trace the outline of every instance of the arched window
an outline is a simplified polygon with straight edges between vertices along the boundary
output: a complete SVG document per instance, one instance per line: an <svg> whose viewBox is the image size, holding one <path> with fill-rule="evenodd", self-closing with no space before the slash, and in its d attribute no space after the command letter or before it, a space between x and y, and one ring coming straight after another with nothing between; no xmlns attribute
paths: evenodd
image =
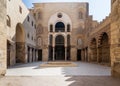
<svg viewBox="0 0 120 86"><path fill-rule="evenodd" d="M11 20L9 16L7 14L7 26L11 27Z"/></svg>
<svg viewBox="0 0 120 86"><path fill-rule="evenodd" d="M70 24L67 24L67 32L70 32Z"/></svg>
<svg viewBox="0 0 120 86"><path fill-rule="evenodd" d="M82 46L82 40L79 38L77 42L79 47L81 44Z"/></svg>
<svg viewBox="0 0 120 86"><path fill-rule="evenodd" d="M28 23L30 21L30 17L28 15L27 19Z"/></svg>
<svg viewBox="0 0 120 86"><path fill-rule="evenodd" d="M63 22L58 22L57 24L56 22L55 28L55 32L60 32L58 31L63 32L65 31L65 26Z"/></svg>
<svg viewBox="0 0 120 86"><path fill-rule="evenodd" d="M40 36L38 39L38 44L37 42L38 46L42 46L42 38Z"/></svg>
<svg viewBox="0 0 120 86"><path fill-rule="evenodd" d="M79 19L83 19L83 13L81 12L79 12Z"/></svg>
<svg viewBox="0 0 120 86"><path fill-rule="evenodd" d="M22 8L23 7L19 6L19 11L22 15Z"/></svg>
<svg viewBox="0 0 120 86"><path fill-rule="evenodd" d="M50 32L53 32L53 25L51 23L50 28Z"/></svg>

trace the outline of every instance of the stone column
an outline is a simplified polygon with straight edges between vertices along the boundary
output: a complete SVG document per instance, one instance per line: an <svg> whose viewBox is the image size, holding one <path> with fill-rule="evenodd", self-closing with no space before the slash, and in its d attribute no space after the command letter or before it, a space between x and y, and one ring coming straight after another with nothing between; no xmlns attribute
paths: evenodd
<svg viewBox="0 0 120 86"><path fill-rule="evenodd" d="M55 61L55 48L53 46L53 61Z"/></svg>
<svg viewBox="0 0 120 86"><path fill-rule="evenodd" d="M97 61L99 64L99 45L97 48Z"/></svg>
<svg viewBox="0 0 120 86"><path fill-rule="evenodd" d="M38 50L36 50L36 61L38 61Z"/></svg>
<svg viewBox="0 0 120 86"><path fill-rule="evenodd" d="M65 47L65 61L67 61L67 47Z"/></svg>
<svg viewBox="0 0 120 86"><path fill-rule="evenodd" d="M88 48L88 62L92 61L91 60L91 50L89 46Z"/></svg>
<svg viewBox="0 0 120 86"><path fill-rule="evenodd" d="M70 51L71 57L71 61L77 61L77 49L75 47L71 47L71 53Z"/></svg>
<svg viewBox="0 0 120 86"><path fill-rule="evenodd" d="M86 50L84 48L84 61L86 61Z"/></svg>
<svg viewBox="0 0 120 86"><path fill-rule="evenodd" d="M81 53L81 60L84 61L84 52L82 48Z"/></svg>
<svg viewBox="0 0 120 86"><path fill-rule="evenodd" d="M30 48L30 62L32 62L32 48Z"/></svg>
<svg viewBox="0 0 120 86"><path fill-rule="evenodd" d="M86 62L88 62L88 48L86 48Z"/></svg>
<svg viewBox="0 0 120 86"><path fill-rule="evenodd" d="M35 56L35 49L33 49L33 60L34 62L36 57Z"/></svg>
<svg viewBox="0 0 120 86"><path fill-rule="evenodd" d="M36 60L36 48L35 50L35 62Z"/></svg>
<svg viewBox="0 0 120 86"><path fill-rule="evenodd" d="M47 47L43 49L42 48L42 52L43 58L42 56L42 61L48 61L48 47Z"/></svg>

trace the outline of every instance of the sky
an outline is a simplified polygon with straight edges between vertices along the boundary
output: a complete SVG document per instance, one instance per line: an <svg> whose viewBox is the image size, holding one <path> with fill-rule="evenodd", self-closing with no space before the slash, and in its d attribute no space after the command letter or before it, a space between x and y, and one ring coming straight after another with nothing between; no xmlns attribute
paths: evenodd
<svg viewBox="0 0 120 86"><path fill-rule="evenodd" d="M111 8L111 0L23 0L24 4L28 7L26 8L32 8L33 7L32 3L37 3L48 2L52 2L50 3L55 2L88 2L89 4L89 15L93 15L93 19L99 21L99 22L103 20L101 19L103 19L110 14Z"/></svg>

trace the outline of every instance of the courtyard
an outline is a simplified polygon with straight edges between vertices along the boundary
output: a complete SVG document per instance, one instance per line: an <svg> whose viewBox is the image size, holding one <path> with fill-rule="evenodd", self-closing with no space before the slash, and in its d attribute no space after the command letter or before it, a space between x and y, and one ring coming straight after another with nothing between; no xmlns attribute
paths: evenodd
<svg viewBox="0 0 120 86"><path fill-rule="evenodd" d="M48 2L44 2L37 0L0 0L0 40L1 38L0 45L0 86L120 86L120 23L120 0L104 0L104 4L102 0L97 1L93 0L85 0L85 3L81 0L75 0L78 2L60 2L63 1L52 3ZM104 13L104 9L106 14L102 18L101 12ZM98 14L97 18L94 17ZM98 7L100 9L94 9ZM102 19L96 19L100 17ZM93 11L95 11L95 15ZM48 0L43 0L44 1Z"/></svg>
<svg viewBox="0 0 120 86"><path fill-rule="evenodd" d="M47 62L33 62L35 63L22 64L18 64L14 66L7 69L7 72L5 77L1 77L0 80L0 86L114 86L119 86L120 84L120 79L116 78L112 78L111 75L111 68L106 66L101 65L93 63L79 62L73 62L78 65L75 67L40 67L41 63L42 64Z"/></svg>

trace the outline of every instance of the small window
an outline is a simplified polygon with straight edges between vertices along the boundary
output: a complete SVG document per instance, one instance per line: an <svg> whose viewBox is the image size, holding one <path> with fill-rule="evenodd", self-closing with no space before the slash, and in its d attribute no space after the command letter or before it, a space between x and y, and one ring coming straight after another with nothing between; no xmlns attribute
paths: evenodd
<svg viewBox="0 0 120 86"><path fill-rule="evenodd" d="M58 16L58 18L62 18L62 13L60 13L56 16Z"/></svg>
<svg viewBox="0 0 120 86"><path fill-rule="evenodd" d="M53 32L53 25L51 23L50 28L50 32Z"/></svg>
<svg viewBox="0 0 120 86"><path fill-rule="evenodd" d="M36 13L34 13L34 17L36 17Z"/></svg>
<svg viewBox="0 0 120 86"><path fill-rule="evenodd" d="M28 32L27 37L28 39L30 36Z"/></svg>
<svg viewBox="0 0 120 86"><path fill-rule="evenodd" d="M30 17L28 15L27 19L28 23L30 21Z"/></svg>
<svg viewBox="0 0 120 86"><path fill-rule="evenodd" d="M34 40L33 35L31 39L33 40L33 38Z"/></svg>
<svg viewBox="0 0 120 86"><path fill-rule="evenodd" d="M35 30L36 28L36 23L34 26Z"/></svg>
<svg viewBox="0 0 120 86"><path fill-rule="evenodd" d="M23 7L19 6L19 11L22 15L22 8Z"/></svg>
<svg viewBox="0 0 120 86"><path fill-rule="evenodd" d="M32 25L33 27L34 23L32 20Z"/></svg>
<svg viewBox="0 0 120 86"><path fill-rule="evenodd" d="M7 26L11 27L11 20L9 16L7 14Z"/></svg>

